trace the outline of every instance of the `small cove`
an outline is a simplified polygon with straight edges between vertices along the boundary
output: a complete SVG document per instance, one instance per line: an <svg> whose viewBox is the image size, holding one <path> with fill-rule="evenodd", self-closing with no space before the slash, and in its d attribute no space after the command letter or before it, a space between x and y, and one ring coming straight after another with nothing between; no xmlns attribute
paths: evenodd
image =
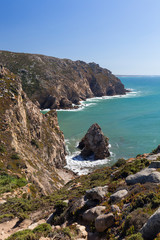
<svg viewBox="0 0 160 240"><path fill-rule="evenodd" d="M124 76L126 77L119 77L127 89L132 89L132 92L124 96L119 96L96 98L88 99L84 102L82 102L82 108L75 110L62 110L58 111L58 119L60 127L64 134L65 138L68 155L67 158L68 167L79 174L85 174L92 169L106 165L111 165L118 159L122 157L126 159L143 153L152 151L160 142L160 97L160 76ZM101 126L102 130L107 137L109 137L111 146L110 150L112 154L108 159L95 161L89 160L90 161L85 161L79 157L74 157L79 154L77 147L79 141L83 137L90 126L96 122Z"/></svg>

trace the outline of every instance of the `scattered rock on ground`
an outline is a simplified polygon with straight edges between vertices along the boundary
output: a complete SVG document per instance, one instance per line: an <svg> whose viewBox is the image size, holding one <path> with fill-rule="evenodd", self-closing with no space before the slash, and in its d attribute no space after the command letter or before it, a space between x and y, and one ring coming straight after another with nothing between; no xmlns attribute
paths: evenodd
<svg viewBox="0 0 160 240"><path fill-rule="evenodd" d="M143 184L147 182L156 183L160 183L160 173L156 171L154 170L156 169L151 168L147 168L143 170L142 170L139 172L135 174L131 175L129 175L126 179L126 183L130 185L134 184L139 183Z"/></svg>
<svg viewBox="0 0 160 240"><path fill-rule="evenodd" d="M85 226L81 225L77 223L72 224L76 227L77 233L79 238L76 240L80 239L84 239L82 240L87 239L88 234L86 230Z"/></svg>
<svg viewBox="0 0 160 240"><path fill-rule="evenodd" d="M116 192L110 196L110 200L113 202L118 201L120 200L128 194L128 192L125 188L124 190L120 190Z"/></svg>
<svg viewBox="0 0 160 240"><path fill-rule="evenodd" d="M81 156L85 159L86 159L92 156L94 157L94 160L101 159L103 159L110 156L109 149L109 142L108 144L109 139L106 137L104 135L100 127L97 123L94 123L89 129L86 134L80 142L78 147L81 149Z"/></svg>
<svg viewBox="0 0 160 240"><path fill-rule="evenodd" d="M160 208L158 208L158 209L148 220L144 225L141 230L142 235L144 239L151 240L155 238L156 236L160 231Z"/></svg>
<svg viewBox="0 0 160 240"><path fill-rule="evenodd" d="M83 220L87 221L92 222L100 215L103 213L106 208L105 206L97 206L95 207L94 207L85 211L83 214Z"/></svg>
<svg viewBox="0 0 160 240"><path fill-rule="evenodd" d="M97 232L102 232L109 228L110 227L114 224L114 215L111 213L107 214L105 214L98 216L95 220L95 225Z"/></svg>
<svg viewBox="0 0 160 240"><path fill-rule="evenodd" d="M120 208L116 205L111 205L111 208L113 212L121 213L119 212L121 212Z"/></svg>
<svg viewBox="0 0 160 240"><path fill-rule="evenodd" d="M108 186L103 186L105 187L98 186L100 187L96 187L86 191L86 193L85 197L88 199L97 200L101 202L104 198L106 194L108 191Z"/></svg>

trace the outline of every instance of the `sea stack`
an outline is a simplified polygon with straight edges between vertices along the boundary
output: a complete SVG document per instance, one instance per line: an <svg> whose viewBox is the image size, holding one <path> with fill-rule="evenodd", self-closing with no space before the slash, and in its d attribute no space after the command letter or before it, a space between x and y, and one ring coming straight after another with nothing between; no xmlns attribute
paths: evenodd
<svg viewBox="0 0 160 240"><path fill-rule="evenodd" d="M81 149L81 156L85 159L87 159L92 156L94 157L94 160L103 159L110 156L109 147L109 139L105 136L104 135L100 127L97 123L95 123L89 128L86 134L82 139L79 144L78 148Z"/></svg>

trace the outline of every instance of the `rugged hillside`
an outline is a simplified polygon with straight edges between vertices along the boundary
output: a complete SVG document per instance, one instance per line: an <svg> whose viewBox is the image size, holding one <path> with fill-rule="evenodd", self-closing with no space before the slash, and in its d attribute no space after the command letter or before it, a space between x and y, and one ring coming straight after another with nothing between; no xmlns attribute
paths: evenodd
<svg viewBox="0 0 160 240"><path fill-rule="evenodd" d="M18 177L25 177L27 181L33 184L32 190L37 189L35 190L45 194L50 193L61 186L62 186L63 182L62 178L58 174L56 169L61 168L66 164L65 159L65 154L64 137L58 126L57 117L55 110L51 111L45 115L41 114L38 107L30 101L23 91L20 79L15 75L6 69L0 66L0 172L11 174L15 173Z"/></svg>
<svg viewBox="0 0 160 240"><path fill-rule="evenodd" d="M160 223L159 219L160 213L160 155L157 149L153 152L156 154L144 154L128 160L121 159L113 166L99 169L87 175L81 176L69 182L61 189L46 197L27 199L15 199L17 198L8 199L6 203L0 205L0 234L0 238L3 240L10 236L7 240L36 240L40 239L47 240L101 240L147 240L160 239ZM19 221L21 215L29 219ZM15 228L10 227L15 225Z"/></svg>
<svg viewBox="0 0 160 240"><path fill-rule="evenodd" d="M41 108L49 108L53 109L60 108L71 108L73 103L78 104L80 100L84 100L87 98L96 96L97 97L108 95L125 94L126 90L125 91L124 86L119 79L112 74L109 70L101 68L98 64L92 63L87 64L87 63L80 61L73 61L66 59L61 59L40 55L32 54L16 53L4 51L0 51L0 63L5 66L14 73L19 75L22 79L23 89L27 94L30 99L36 103L37 100Z"/></svg>

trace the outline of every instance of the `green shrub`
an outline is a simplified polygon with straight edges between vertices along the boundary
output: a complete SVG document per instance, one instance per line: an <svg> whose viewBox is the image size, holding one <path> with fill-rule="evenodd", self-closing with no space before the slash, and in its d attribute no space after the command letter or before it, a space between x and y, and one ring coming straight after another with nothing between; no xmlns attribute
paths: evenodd
<svg viewBox="0 0 160 240"><path fill-rule="evenodd" d="M122 158L118 159L118 160L113 166L119 167L126 164L126 160L123 158Z"/></svg>
<svg viewBox="0 0 160 240"><path fill-rule="evenodd" d="M142 233L139 233L131 235L128 239L127 237L127 240L143 240L143 238L141 234Z"/></svg>
<svg viewBox="0 0 160 240"><path fill-rule="evenodd" d="M0 223L2 223L10 220L15 217L14 216L13 214L2 214L4 215L0 215Z"/></svg>
<svg viewBox="0 0 160 240"><path fill-rule="evenodd" d="M16 176L12 176L5 173L4 173L0 175L0 193L3 193L12 191L13 189L17 189L16 188L25 186L27 184L27 180L24 178L17 178Z"/></svg>
<svg viewBox="0 0 160 240"><path fill-rule="evenodd" d="M39 146L36 140L34 139L32 139L31 142L31 144L37 148L39 148Z"/></svg>
<svg viewBox="0 0 160 240"><path fill-rule="evenodd" d="M5 146L2 144L0 146L0 152L2 153L6 152Z"/></svg>
<svg viewBox="0 0 160 240"><path fill-rule="evenodd" d="M37 234L35 235L42 233L44 233L42 234L46 236L51 230L52 230L51 225L47 224L48 223L44 223L37 226L37 227L33 229L33 233Z"/></svg>
<svg viewBox="0 0 160 240"><path fill-rule="evenodd" d="M15 160L19 160L20 158L18 154L19 153L15 153L11 155L11 159Z"/></svg>
<svg viewBox="0 0 160 240"><path fill-rule="evenodd" d="M8 240L38 240L38 238L36 238L35 234L30 230L22 230L24 231L20 231L11 235L11 236L6 239Z"/></svg>

